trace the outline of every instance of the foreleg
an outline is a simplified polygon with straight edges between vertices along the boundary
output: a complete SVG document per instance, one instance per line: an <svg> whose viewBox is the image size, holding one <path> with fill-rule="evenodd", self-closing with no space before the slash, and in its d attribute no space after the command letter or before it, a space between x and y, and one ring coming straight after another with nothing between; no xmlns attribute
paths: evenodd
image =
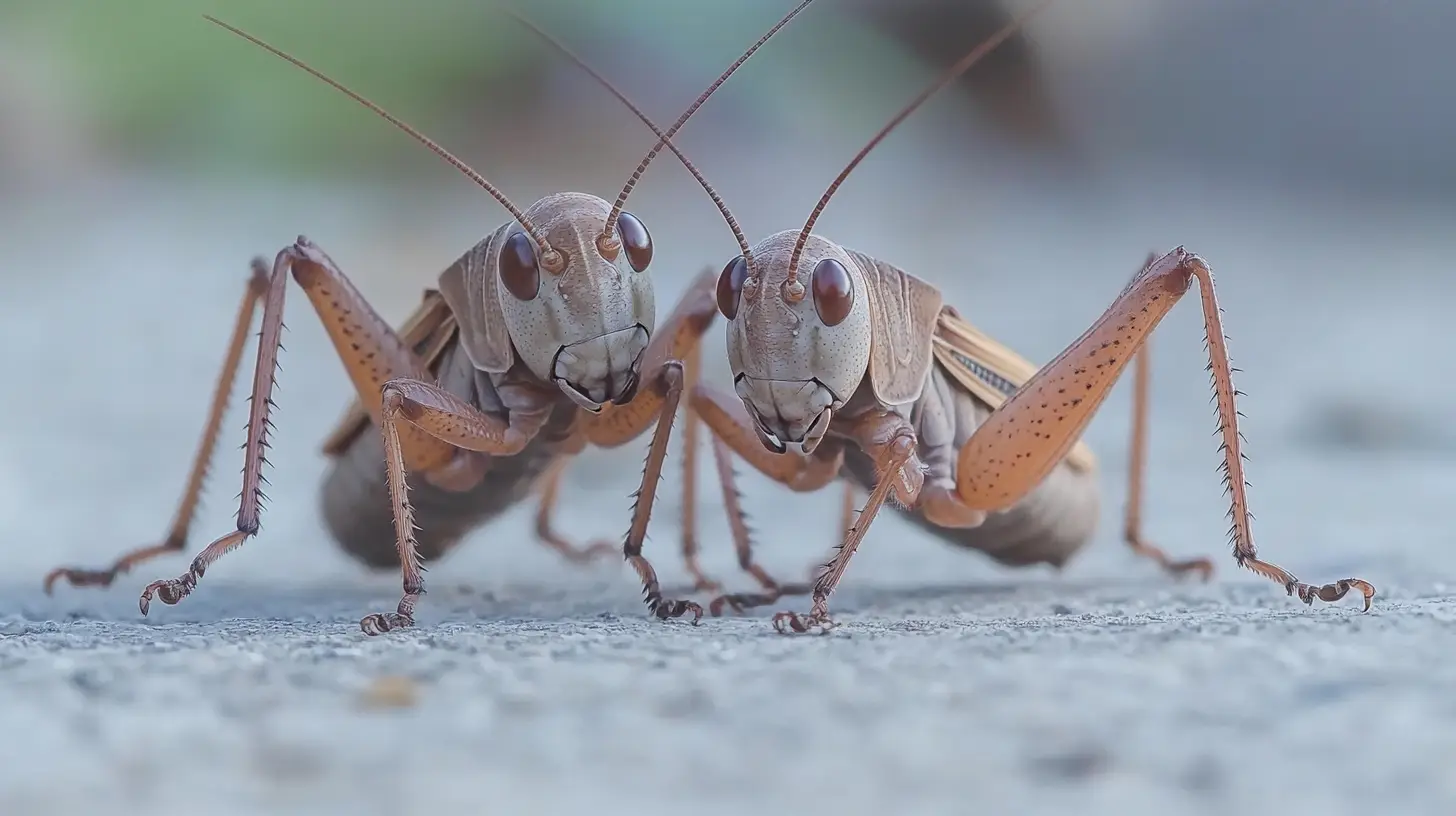
<svg viewBox="0 0 1456 816"><path fill-rule="evenodd" d="M519 455L548 420L555 395L548 391L524 393L510 404L524 405L534 400L538 406L527 410L512 410L507 421L484 413L453 394L429 383L411 379L396 379L386 383L382 390L382 431L384 439L388 485L393 506L397 547L402 569L403 594L395 613L372 614L362 619L359 625L366 634L377 635L394 629L413 625L413 608L420 595L424 594L423 570L414 535L415 530L413 509L409 502L405 459L400 430L411 426L455 448L504 457Z"/></svg>
<svg viewBox="0 0 1456 816"><path fill-rule="evenodd" d="M876 463L876 484L850 532L824 570L814 582L811 590L812 606L806 617L793 612L778 612L773 619L775 629L781 633L804 633L816 628L825 633L836 626L828 613L828 598L842 577L878 511L893 492L897 500L907 507L915 505L924 482L924 468L917 455L917 438L912 428L898 415L886 412L868 414L856 422L853 435L860 446Z"/></svg>

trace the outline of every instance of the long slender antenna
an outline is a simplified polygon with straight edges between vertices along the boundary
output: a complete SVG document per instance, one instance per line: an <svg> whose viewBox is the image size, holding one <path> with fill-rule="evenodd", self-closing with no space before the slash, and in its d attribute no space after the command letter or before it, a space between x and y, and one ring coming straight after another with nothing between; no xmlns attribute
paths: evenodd
<svg viewBox="0 0 1456 816"><path fill-rule="evenodd" d="M569 48L528 19L514 10L506 10L510 15L563 55L572 61L616 97L628 108L671 150L705 190L720 211L739 244L745 256L749 255L750 247L736 219L729 210L721 197L691 161L671 142L669 137L611 82L588 64Z"/></svg>
<svg viewBox="0 0 1456 816"><path fill-rule="evenodd" d="M670 139L714 92L765 43L813 1L804 0L796 8L791 11L766 33L735 62L684 112L673 126L668 129L664 139ZM628 197L652 160L660 151L665 141L659 141L640 163L621 191L607 220L604 235L609 238L612 236L616 221Z"/></svg>
<svg viewBox="0 0 1456 816"><path fill-rule="evenodd" d="M804 287L797 280L797 269L801 254L813 226L836 191L854 169L888 134L931 96L952 81L1011 36L1037 14L1051 4L1054 0L1043 0L1034 7L1009 23L996 33L978 45L958 62L948 69L884 126L858 153L831 184L812 212L799 235L791 256L783 291L792 301L803 297Z"/></svg>
<svg viewBox="0 0 1456 816"><path fill-rule="evenodd" d="M295 57L246 32L241 30L210 15L202 15L205 19L272 53L333 87L386 120L422 144L484 189L500 202L523 227L537 244L543 253L542 264L549 268L561 262L560 256L547 242L545 238L517 206L512 203L499 189L470 167L431 139L369 100Z"/></svg>

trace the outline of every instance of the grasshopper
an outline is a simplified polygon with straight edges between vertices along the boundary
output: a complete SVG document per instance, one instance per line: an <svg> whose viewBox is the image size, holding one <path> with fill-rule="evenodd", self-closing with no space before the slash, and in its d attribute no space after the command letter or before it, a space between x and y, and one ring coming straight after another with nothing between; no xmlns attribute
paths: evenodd
<svg viewBox="0 0 1456 816"><path fill-rule="evenodd" d="M827 602L881 506L892 497L924 529L1008 564L1061 563L1091 537L1096 517L1095 461L1079 437L1131 359L1138 356L1132 477L1126 535L1134 550L1176 573L1212 570L1206 559L1176 563L1142 539L1138 528L1147 382L1145 341L1197 279L1222 443L1224 485L1231 499L1230 534L1235 561L1311 605L1315 597L1333 603L1358 588L1368 611L1376 589L1357 577L1314 587L1257 556L1251 532L1230 363L1210 266L1181 247L1149 259L1095 324L1043 368L1032 365L967 322L932 285L894 266L813 233L814 224L847 176L888 133L923 103L1051 3L1045 0L980 44L944 73L876 134L830 185L801 229L774 233L723 267L716 288L717 307L728 322L727 352L737 400L701 382L690 390L689 407L712 431L730 512L737 508L724 446L765 475L795 491L817 490L842 477L850 500L857 486L870 494L856 521L848 504L842 543L809 585L789 589L764 580L766 593L720 596L709 605L716 615L725 602L737 608L766 604L790 593L811 595L809 613L778 612L772 623L781 634L833 629Z"/></svg>
<svg viewBox="0 0 1456 816"><path fill-rule="evenodd" d="M374 112L444 159L494 197L513 216L449 266L400 330L391 329L323 250L303 236L278 252L271 266L255 258L197 454L170 532L163 543L126 553L108 570L56 569L46 579L47 592L60 577L75 585L107 585L140 562L184 548L253 314L262 301L262 322L247 428L242 496L235 529L207 545L180 578L152 582L138 601L144 616L154 596L168 605L182 601L216 560L258 533L284 301L290 274L308 296L353 384L358 398L323 448L334 461L322 489L324 514L335 541L369 565L384 566L382 540L392 542L404 589L396 612L367 615L359 624L369 636L412 625L414 605L424 592L423 561L443 554L466 534L533 493L542 494L537 530L548 544L585 559L550 530L549 519L563 468L585 446L617 447L656 427L622 554L641 578L646 605L660 620L704 613L697 603L665 598L642 547L653 498L681 395L694 374L682 361L714 319L713 270L702 272L655 336L655 294L648 270L654 246L645 224L623 206L660 148L668 146L708 193L748 249L722 199L670 139L715 90L812 0L803 0L739 58L664 132L602 77L521 15L512 16L578 63L629 107L659 138L613 202L577 192L548 195L523 210L480 175L421 133L358 94L262 40L209 16L205 18L296 66ZM412 501L406 471L420 479ZM427 524L421 531L415 523L417 509ZM379 512L388 499L392 514Z"/></svg>

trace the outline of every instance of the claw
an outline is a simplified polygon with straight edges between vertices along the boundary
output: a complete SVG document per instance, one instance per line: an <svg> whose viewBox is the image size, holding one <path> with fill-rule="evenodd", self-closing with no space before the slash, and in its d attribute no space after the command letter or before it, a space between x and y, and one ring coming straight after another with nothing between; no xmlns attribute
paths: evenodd
<svg viewBox="0 0 1456 816"><path fill-rule="evenodd" d="M189 595L196 583L197 578L195 573L190 572L178 579L156 581L148 585L141 594L139 601L139 610L144 617L148 615L151 600L154 594L162 603L173 606Z"/></svg>
<svg viewBox="0 0 1456 816"><path fill-rule="evenodd" d="M1373 585L1361 579L1348 578L1318 587L1301 583L1296 583L1288 589L1291 595L1296 593L1307 605L1311 605L1316 597L1327 603L1334 603L1345 597L1352 588L1360 591L1363 597L1363 612L1368 612L1371 608L1376 591Z"/></svg>
<svg viewBox="0 0 1456 816"><path fill-rule="evenodd" d="M367 616L360 621L361 630L368 636L377 636L393 630L414 626L412 616L395 613L378 613Z"/></svg>
<svg viewBox="0 0 1456 816"><path fill-rule="evenodd" d="M665 620L680 617L690 611L694 614L692 625L697 626L704 613L702 606L693 601L671 600L661 600L653 611L659 619Z"/></svg>

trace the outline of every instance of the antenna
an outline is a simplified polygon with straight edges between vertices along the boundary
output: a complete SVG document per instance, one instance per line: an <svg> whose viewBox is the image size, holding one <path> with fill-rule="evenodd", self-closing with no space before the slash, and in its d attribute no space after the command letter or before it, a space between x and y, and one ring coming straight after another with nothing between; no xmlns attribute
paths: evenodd
<svg viewBox="0 0 1456 816"><path fill-rule="evenodd" d="M796 8L791 11L766 33L735 62L687 109L667 132L664 140L674 135L697 110L719 87L765 43L813 1L804 0ZM664 145L664 141L659 141L640 163L621 191L606 222L604 234L608 239L612 236L616 221L628 197L652 160Z"/></svg>
<svg viewBox="0 0 1456 816"><path fill-rule="evenodd" d="M746 257L750 251L749 245L736 219L727 208L721 197L691 161L670 141L668 136L613 84L569 48L528 19L513 10L506 10L509 14L555 49L572 61L603 86L635 114L678 158L705 190L718 208L732 231ZM610 235L604 234L602 238L607 239Z"/></svg>
<svg viewBox="0 0 1456 816"><path fill-rule="evenodd" d="M791 255L783 292L788 299L795 302L803 297L805 287L797 279L797 269L801 254L814 225L833 195L859 163L897 126L935 93L959 76L1015 33L1032 18L1051 4L1054 0L1042 0L1030 10L1013 20L993 35L978 45L958 62L948 69L884 126L859 152L835 179L819 201L803 227Z"/></svg>
<svg viewBox="0 0 1456 816"><path fill-rule="evenodd" d="M542 263L549 268L561 264L560 254L550 247L545 238L517 206L512 203L499 189L470 167L431 139L369 100L295 57L242 30L209 15L202 15L205 19L272 53L333 87L394 125L443 159L484 189L503 205L531 236L543 252Z"/></svg>

